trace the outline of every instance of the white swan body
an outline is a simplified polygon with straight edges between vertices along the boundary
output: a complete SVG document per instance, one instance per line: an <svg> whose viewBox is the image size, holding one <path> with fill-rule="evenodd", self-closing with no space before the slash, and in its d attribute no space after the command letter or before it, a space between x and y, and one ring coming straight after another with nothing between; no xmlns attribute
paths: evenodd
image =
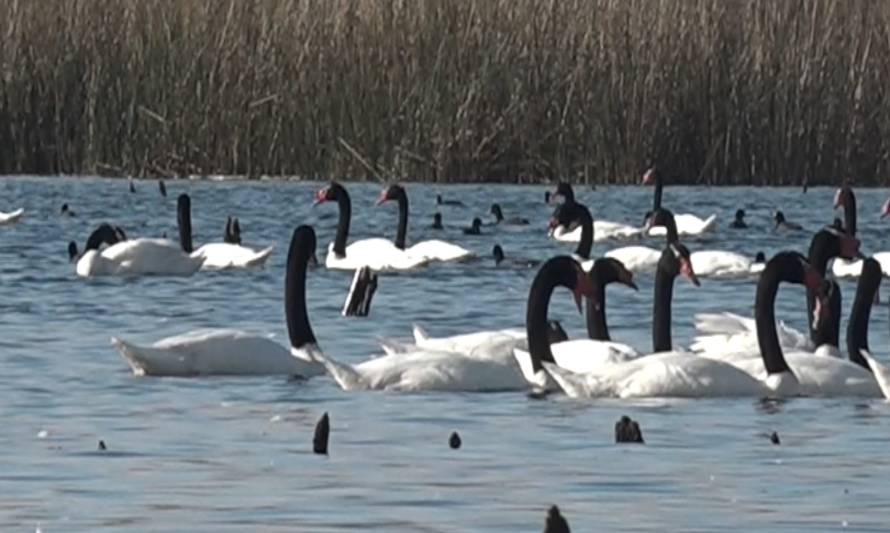
<svg viewBox="0 0 890 533"><path fill-rule="evenodd" d="M557 366L573 373L590 373L601 372L613 365L623 363L639 357L639 353L633 348L626 344L609 341L603 341L587 339L577 339L551 344L551 351ZM526 348L516 347L513 352L515 359L525 379L531 384L540 386L541 376L533 371L531 357Z"/></svg>
<svg viewBox="0 0 890 533"><path fill-rule="evenodd" d="M233 268L251 268L263 266L273 250L272 246L257 251L237 244L227 243L209 243L201 246L189 255L193 258L204 258L200 269L207 270L217 270Z"/></svg>
<svg viewBox="0 0 890 533"><path fill-rule="evenodd" d="M0 225L6 225L13 224L19 221L22 217L24 213L24 208L20 208L11 212L5 213L0 211Z"/></svg>
<svg viewBox="0 0 890 533"><path fill-rule="evenodd" d="M510 328L498 330L490 330L437 338L430 337L426 331L416 323L413 327L413 334L416 346L423 350L454 352L466 354L480 353L480 347L506 340L517 340L524 341L526 337L525 328Z"/></svg>
<svg viewBox="0 0 890 533"><path fill-rule="evenodd" d="M142 275L169 275L190 276L201 267L204 261L204 257L192 257L184 253L178 245L167 239L141 238L119 242L100 251L89 250L77 261L75 270L78 275L84 277L107 275L137 276Z"/></svg>
<svg viewBox="0 0 890 533"><path fill-rule="evenodd" d="M831 268L835 277L859 277L861 273L863 261L861 259L853 260L848 260L841 258L835 258L832 264ZM880 252L873 255L872 257L879 262L884 276L890 276L890 252Z"/></svg>
<svg viewBox="0 0 890 533"><path fill-rule="evenodd" d="M752 273L752 267L753 263L751 259L735 252L712 250L691 252L691 261L696 274L700 276L713 276L717 277L722 276L747 275Z"/></svg>
<svg viewBox="0 0 890 533"><path fill-rule="evenodd" d="M582 398L610 397L623 398L662 397L697 398L702 397L735 397L762 396L767 389L765 385L742 370L724 362L702 358L688 352L671 351L653 354L621 363L605 366L600 372L578 373L550 364L545 364L545 369L569 397Z"/></svg>
<svg viewBox="0 0 890 533"><path fill-rule="evenodd" d="M462 247L440 240L434 239L420 242L407 248L406 253L415 257L421 257L431 261L438 261L442 262L455 261L460 261L474 257L474 253Z"/></svg>
<svg viewBox="0 0 890 533"><path fill-rule="evenodd" d="M713 214L704 220L692 214L675 214L674 216L679 236L688 236L699 235L713 230L716 226L716 221L717 215ZM654 226L648 229L648 236L666 236L667 230L662 226Z"/></svg>
<svg viewBox="0 0 890 533"><path fill-rule="evenodd" d="M703 313L695 315L695 326L700 335L696 336L690 347L692 351L713 358L729 357L740 354L760 357L755 320L732 313L723 313ZM777 330L780 345L783 350L813 352L814 348L808 336L778 321ZM819 347L818 354L842 357L837 347L825 345Z"/></svg>
<svg viewBox="0 0 890 533"><path fill-rule="evenodd" d="M334 243L329 244L328 251L325 262L328 269L345 270L356 270L366 266L376 271L396 271L416 269L424 266L431 262L429 258L414 255L399 249L389 240L382 238L370 238L354 242L346 247L346 254L342 257L338 257L334 250Z"/></svg>
<svg viewBox="0 0 890 533"><path fill-rule="evenodd" d="M314 355L307 353L318 349L314 347L301 350L289 350L268 337L230 329L201 329L159 340L149 346L140 346L112 337L112 342L130 366L135 375L171 376L227 375L287 375L309 377L324 373L323 367L314 361Z"/></svg>
<svg viewBox="0 0 890 533"><path fill-rule="evenodd" d="M643 271L649 271L655 269L661 255L661 251L649 247L634 245L614 249L606 252L605 257L609 257L621 261L628 270L635 273Z"/></svg>
<svg viewBox="0 0 890 533"><path fill-rule="evenodd" d="M600 242L608 240L632 238L640 236L643 232L642 228L616 222L597 220L593 220L593 230L594 242ZM564 226L558 226L553 230L551 234L554 239L564 242L580 242L582 229L580 226L568 231Z"/></svg>
<svg viewBox="0 0 890 533"><path fill-rule="evenodd" d="M323 356L317 357L327 371L343 390L431 391L469 391L474 392L526 390L527 384L513 361L470 357L456 352L421 350L404 353L395 353L368 360L355 366L344 364Z"/></svg>

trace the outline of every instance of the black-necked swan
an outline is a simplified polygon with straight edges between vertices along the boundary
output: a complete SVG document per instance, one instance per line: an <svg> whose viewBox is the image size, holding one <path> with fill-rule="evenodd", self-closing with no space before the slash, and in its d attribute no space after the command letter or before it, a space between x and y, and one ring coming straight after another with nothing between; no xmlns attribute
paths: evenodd
<svg viewBox="0 0 890 533"><path fill-rule="evenodd" d="M777 231L798 231L803 229L801 225L788 221L782 211L776 210L773 217L775 224L774 229Z"/></svg>
<svg viewBox="0 0 890 533"><path fill-rule="evenodd" d="M698 235L713 230L716 226L716 221L717 215L713 214L704 220L692 214L675 214L675 218L679 236L690 235ZM662 207L662 196L664 184L664 179L661 172L658 168L653 166L643 174L642 181L643 185L654 184L655 189L652 212L656 211ZM651 227L647 230L649 235L663 235L665 230L655 227Z"/></svg>
<svg viewBox="0 0 890 533"><path fill-rule="evenodd" d="M754 353L757 348L756 324L753 319L728 312L724 313L705 313L696 315L695 326L700 333L691 345L691 350L715 356ZM840 290L834 282L827 281L827 292L828 306L832 311L827 319L821 321L818 329L812 335L808 332L800 332L783 324L778 324L779 338L784 350L815 352L821 355L840 357L840 353L837 348L840 324ZM842 232L827 228L814 235L809 248L808 263L819 275L823 277L829 260L834 257L853 257L858 251L858 241ZM814 306L814 297L807 292L808 324L812 325L812 313Z"/></svg>
<svg viewBox="0 0 890 533"><path fill-rule="evenodd" d="M720 357L766 384L771 391L778 396L806 395L811 396L851 396L880 397L882 392L870 371L857 364L841 358L815 355L808 351L797 351L786 353L781 345L776 326L774 305L780 282L806 285L808 293L813 294L817 302L812 313L818 321L832 313L826 300L825 290L826 286L817 270L801 254L794 252L781 252L769 260L759 280L755 300L755 316L758 344L757 350L752 354L739 354L731 359Z"/></svg>
<svg viewBox="0 0 890 533"><path fill-rule="evenodd" d="M184 193L177 198L177 212L183 249L193 258L203 260L201 268L205 270L218 270L263 267L274 248L271 246L258 250L229 242L207 243L194 250L192 245L191 218L191 204L190 197ZM229 235L227 240L235 239L233 225L238 223L236 219L228 228ZM237 238L240 242L240 226L239 224Z"/></svg>
<svg viewBox="0 0 890 533"><path fill-rule="evenodd" d="M596 220L592 223L596 242L614 239L620 239L640 236L643 232L643 228L615 222L600 220ZM557 240L567 242L578 242L581 238L581 228L573 226L561 226L556 228L551 228L550 235ZM557 185L556 191L550 197L562 196L564 200L563 204L569 204L576 203L574 192L570 183L562 182Z"/></svg>
<svg viewBox="0 0 890 533"><path fill-rule="evenodd" d="M460 261L474 257L473 252L459 246L436 239L427 240L417 243L406 249L407 224L409 212L408 199L405 189L401 185L393 184L384 189L377 201L378 205L390 201L397 201L399 215L397 233L394 243L399 250L403 250L410 255L416 257L423 257L432 261Z"/></svg>
<svg viewBox="0 0 890 533"><path fill-rule="evenodd" d="M763 384L745 372L725 362L700 357L690 352L673 350L671 333L671 303L675 278L681 274L697 286L698 280L692 268L688 249L678 242L668 245L663 252L656 271L653 311L653 354L615 363L603 365L591 372L577 373L554 364L546 364L546 371L568 396L585 398L604 397L716 397L759 396L764 390ZM530 331L529 341L530 347L535 344ZM540 354L534 354L532 360L541 360Z"/></svg>
<svg viewBox="0 0 890 533"><path fill-rule="evenodd" d="M842 206L844 210L844 219L843 230L855 236L857 227L857 212L855 194L848 184L844 185L836 191L833 204L835 209ZM849 260L842 258L835 258L831 267L834 277L859 277L862 267L862 259ZM879 252L872 255L872 258L880 264L884 275L890 275L890 252ZM882 207L882 219L884 214L889 207ZM889 200L884 206L890 206Z"/></svg>
<svg viewBox="0 0 890 533"><path fill-rule="evenodd" d="M730 223L729 227L733 229L745 229L748 227L746 222L744 220L746 213L744 209L738 209L735 213L734 220Z"/></svg>
<svg viewBox="0 0 890 533"><path fill-rule="evenodd" d="M505 218L501 206L497 203L493 203L490 207L490 214L495 217L496 224L499 225L516 226L529 225L529 220L521 217L515 217Z"/></svg>
<svg viewBox="0 0 890 533"><path fill-rule="evenodd" d="M871 370L885 398L890 400L890 370L871 355L868 345L868 335L867 331L870 309L878 293L878 289L882 276L882 270L880 264L872 259L867 259L864 263L858 285L853 307L861 306L865 311L857 316L851 315L847 331L847 346L850 360Z"/></svg>
<svg viewBox="0 0 890 533"><path fill-rule="evenodd" d="M482 353L466 354L453 351L419 349L414 351L391 353L354 365L343 364L326 357L320 358L329 373L344 390L387 390L410 391L426 390L479 391L526 390L528 385L512 355L495 357ZM577 262L569 257L562 256L551 259L544 263L533 281L529 294L529 313L540 317L540 328L541 342L549 343L550 326L546 317L550 296L555 287L564 286L572 290L580 310L582 296L592 296L589 280Z"/></svg>
<svg viewBox="0 0 890 533"><path fill-rule="evenodd" d="M339 214L335 239L328 247L325 265L329 269L354 271L366 266L376 271L392 271L409 270L424 266L429 262L428 258L411 254L402 249L397 248L393 242L384 238L370 238L357 241L347 245L351 221L351 199L346 189L335 181L316 192L313 205L333 201L337 202Z"/></svg>
<svg viewBox="0 0 890 533"><path fill-rule="evenodd" d="M88 277L108 275L127 276L158 275L189 276L196 272L203 265L204 257L193 257L188 253L191 248L191 237L190 228L183 224L182 217L178 215L180 238L180 245L167 239L143 238L121 240L123 236L119 230L109 227L103 231L112 231L114 244L101 250L97 247L103 242L107 244L112 242L112 238L102 238L99 242L89 241L86 249L76 263L75 272L82 277ZM177 207L181 212L182 206Z"/></svg>
<svg viewBox="0 0 890 533"><path fill-rule="evenodd" d="M319 349L309 321L306 303L306 268L315 255L315 234L310 226L300 226L294 230L288 255L284 288L284 304L290 347L282 346L267 336L231 329L200 329L160 340L149 346L141 346L116 338L111 340L136 375L169 376L240 375L283 375L309 377L324 373L323 368L315 362Z"/></svg>

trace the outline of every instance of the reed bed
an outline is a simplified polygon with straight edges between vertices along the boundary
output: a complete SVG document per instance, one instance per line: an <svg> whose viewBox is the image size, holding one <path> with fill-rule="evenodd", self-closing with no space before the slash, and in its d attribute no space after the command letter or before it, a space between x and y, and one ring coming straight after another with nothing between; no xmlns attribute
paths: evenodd
<svg viewBox="0 0 890 533"><path fill-rule="evenodd" d="M544 181L563 178L594 183L637 181L643 167L655 161L679 182L720 184L834 183L846 176L863 185L885 183L890 149L890 2L866 0L393 0L72 0L63 2L8 0L0 3L0 173L83 173L145 175L223 174L462 181Z"/></svg>

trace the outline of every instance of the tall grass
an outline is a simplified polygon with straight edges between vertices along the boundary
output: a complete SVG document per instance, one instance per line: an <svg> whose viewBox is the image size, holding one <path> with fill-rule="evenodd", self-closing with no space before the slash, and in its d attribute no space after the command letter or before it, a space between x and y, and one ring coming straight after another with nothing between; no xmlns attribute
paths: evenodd
<svg viewBox="0 0 890 533"><path fill-rule="evenodd" d="M569 179L598 182L633 182L648 163L656 162L678 181L713 184L831 182L848 176L860 184L884 183L890 150L890 3L868 0L392 0L72 0L62 2L7 0L0 2L0 172L166 175L205 173L401 178L444 181Z"/></svg>

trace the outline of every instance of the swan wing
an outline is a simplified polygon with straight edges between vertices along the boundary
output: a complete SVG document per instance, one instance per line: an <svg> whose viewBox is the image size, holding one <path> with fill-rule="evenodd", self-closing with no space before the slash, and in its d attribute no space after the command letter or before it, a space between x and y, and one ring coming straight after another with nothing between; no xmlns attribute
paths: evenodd
<svg viewBox="0 0 890 533"><path fill-rule="evenodd" d="M258 251L240 245L229 243L210 243L202 246L192 253L191 256L203 258L202 269L209 270L217 270L233 268L250 268L263 266L273 250L271 246Z"/></svg>
<svg viewBox="0 0 890 533"><path fill-rule="evenodd" d="M659 251L643 246L626 246L608 251L604 256L616 259L622 262L627 269L635 273L645 271L653 270L657 264L661 254Z"/></svg>
<svg viewBox="0 0 890 533"><path fill-rule="evenodd" d="M458 261L467 259L475 256L472 252L464 248L441 240L434 239L420 242L407 249L406 252L415 257L422 257L436 261Z"/></svg>

